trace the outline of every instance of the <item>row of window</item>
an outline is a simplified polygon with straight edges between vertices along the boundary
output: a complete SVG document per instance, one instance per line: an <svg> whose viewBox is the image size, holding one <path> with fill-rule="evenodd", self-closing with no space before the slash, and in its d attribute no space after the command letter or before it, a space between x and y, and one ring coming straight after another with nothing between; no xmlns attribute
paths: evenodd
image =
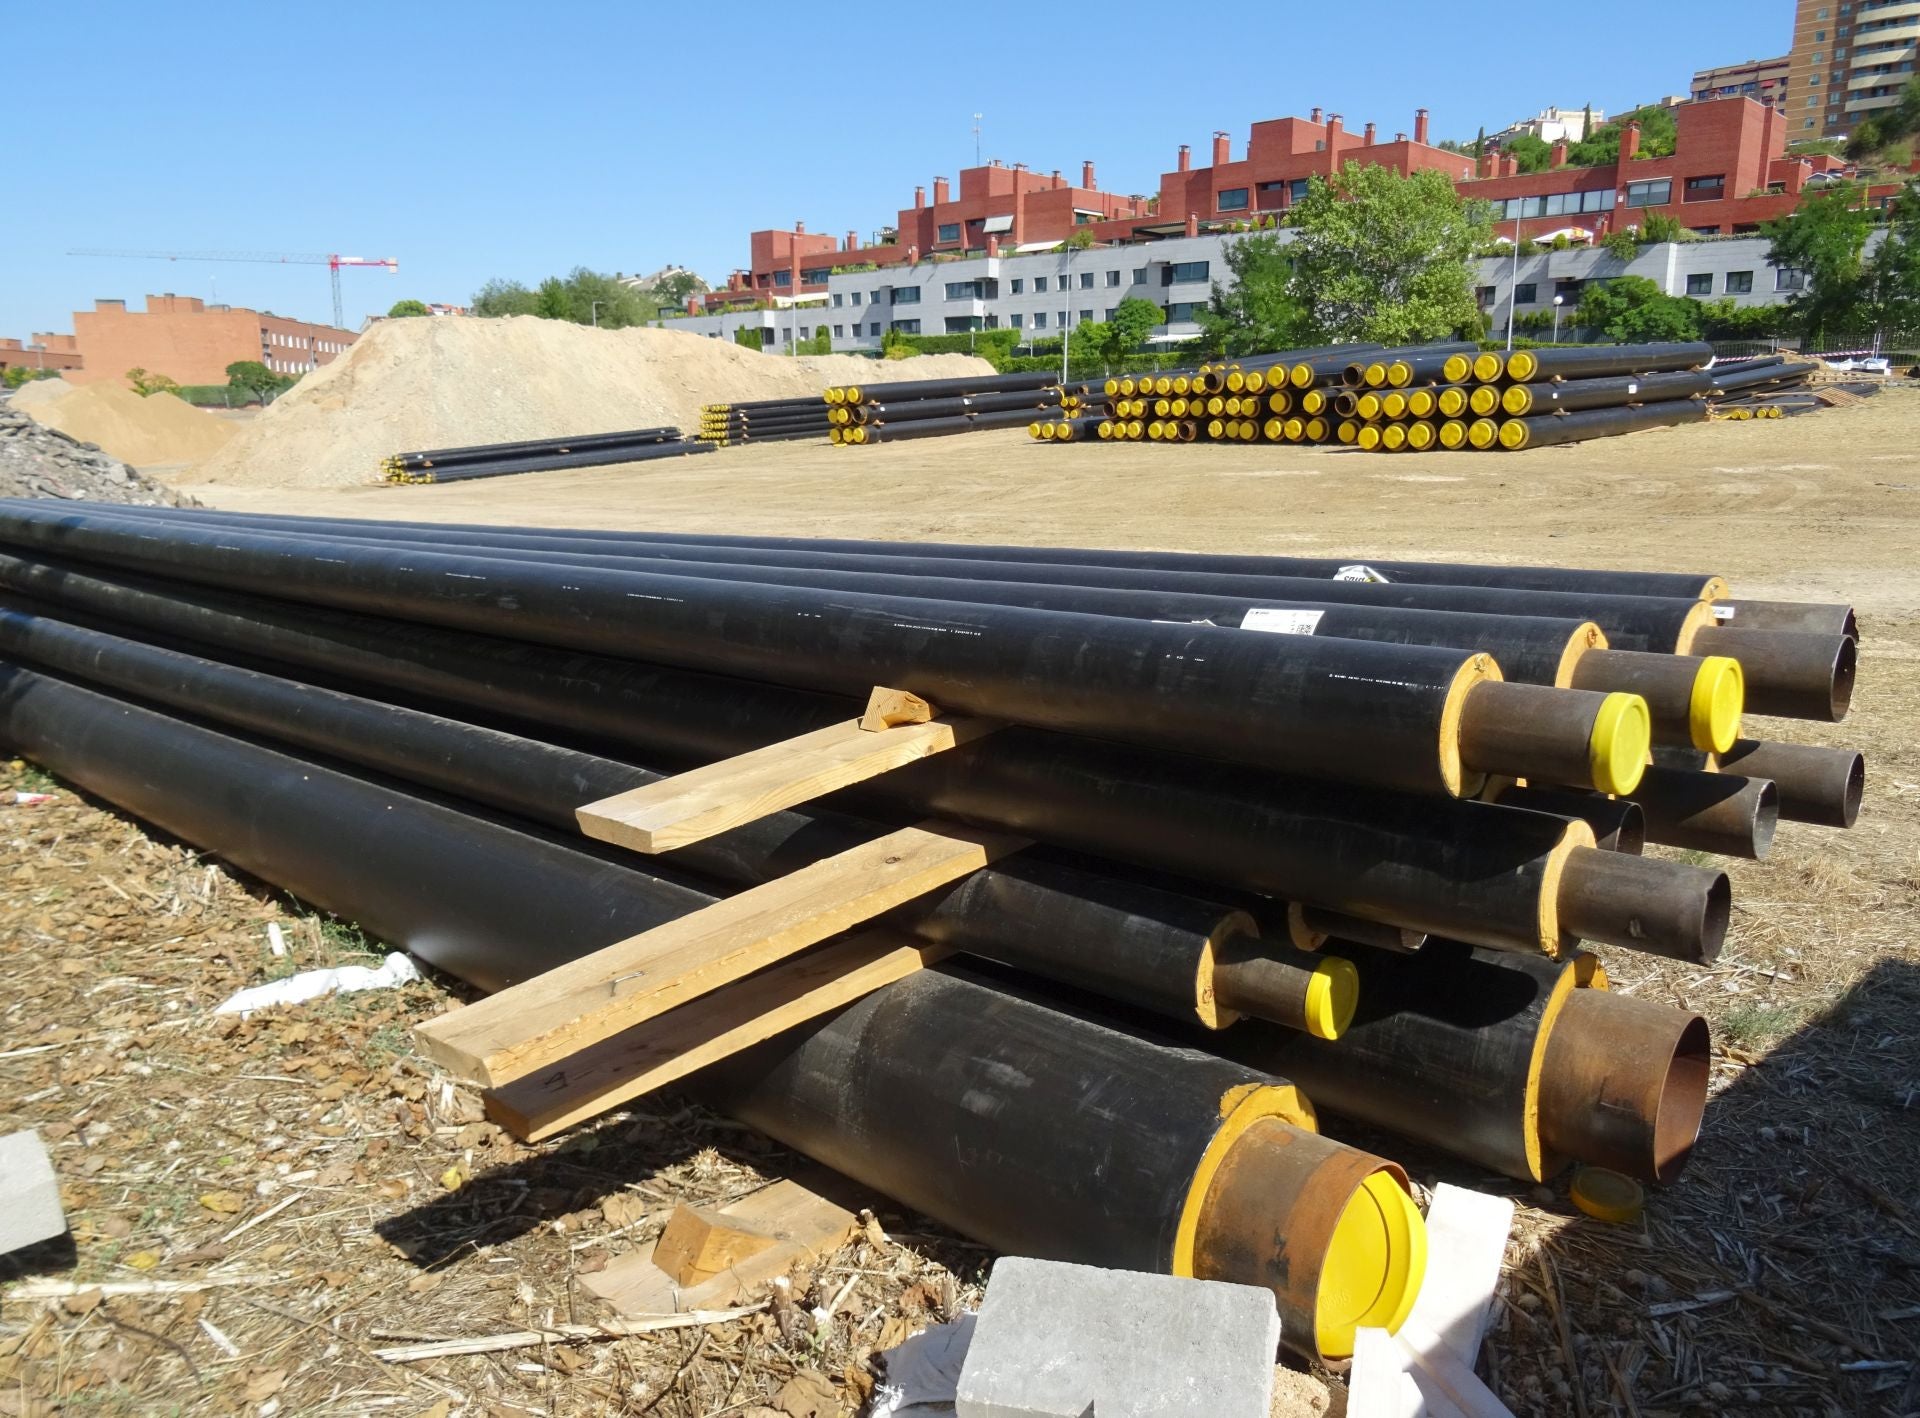
<svg viewBox="0 0 1920 1418"><path fill-rule="evenodd" d="M1720 292L1726 296L1749 295L1754 290L1753 270L1722 272ZM1690 297L1709 297L1715 293L1714 273L1700 272L1686 275L1685 292ZM1556 279L1554 293L1569 308L1577 304L1586 281L1569 277ZM1805 288L1805 274L1789 268L1774 268L1776 292L1798 291ZM1512 287L1516 306L1529 306L1542 304L1538 282L1519 282ZM1484 284L1476 289L1479 306L1489 308L1497 301L1498 287Z"/></svg>
<svg viewBox="0 0 1920 1418"><path fill-rule="evenodd" d="M1505 201L1499 219L1510 220L1533 217L1567 215L1609 211L1614 203L1614 189L1608 188L1509 199Z"/></svg>
<svg viewBox="0 0 1920 1418"><path fill-rule="evenodd" d="M1008 278L1008 292L1012 295L1026 294L1029 281L1035 294L1073 289L1090 290L1100 285L1112 290L1123 287L1123 272L1117 268L1099 272L1089 271ZM999 282L991 277L944 283L947 300L997 299ZM1210 277L1210 262L1203 260L1167 264L1162 271L1162 285L1207 281ZM875 305L882 304L882 291L833 292L831 302L834 307L860 306L865 298ZM922 298L919 286L900 286L890 290L891 305L918 303ZM1131 270L1131 284L1145 285L1149 268L1142 267Z"/></svg>

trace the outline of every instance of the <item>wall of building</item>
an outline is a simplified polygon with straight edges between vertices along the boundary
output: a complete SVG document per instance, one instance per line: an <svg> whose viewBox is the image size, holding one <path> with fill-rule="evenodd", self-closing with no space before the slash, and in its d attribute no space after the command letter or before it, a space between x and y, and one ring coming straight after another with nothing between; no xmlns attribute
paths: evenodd
<svg viewBox="0 0 1920 1418"><path fill-rule="evenodd" d="M1696 71L1690 90L1690 99L1695 102L1728 97L1749 97L1785 114L1789 89L1790 55L1780 56Z"/></svg>
<svg viewBox="0 0 1920 1418"><path fill-rule="evenodd" d="M199 298L164 294L147 296L145 311L129 311L123 299L96 300L93 310L74 312L74 339L85 363L73 382L124 381L126 370L136 367L168 376L182 384L217 384L226 382L229 363L257 359L278 373L296 375L332 361L355 340L354 332L237 307L209 306Z"/></svg>
<svg viewBox="0 0 1920 1418"><path fill-rule="evenodd" d="M1903 0L1798 0L1789 63L1787 118L1790 138L1839 136L1850 133L1860 120L1897 103L1905 84L1916 76L1916 49L1920 47L1920 5Z"/></svg>
<svg viewBox="0 0 1920 1418"><path fill-rule="evenodd" d="M81 369L84 362L71 336L37 333L25 341L15 338L0 338L0 370L20 367L68 372Z"/></svg>

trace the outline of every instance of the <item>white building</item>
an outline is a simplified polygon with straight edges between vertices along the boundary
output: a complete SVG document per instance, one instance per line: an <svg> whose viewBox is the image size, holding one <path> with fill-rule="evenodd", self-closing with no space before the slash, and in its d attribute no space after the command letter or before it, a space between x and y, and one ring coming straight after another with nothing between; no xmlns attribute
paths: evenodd
<svg viewBox="0 0 1920 1418"><path fill-rule="evenodd" d="M1564 108L1551 105L1532 118L1517 122L1498 132L1488 135L1488 143L1502 148L1514 138L1523 135L1532 136L1550 144L1559 141L1571 143L1583 141L1588 135L1588 110L1584 107ZM1592 127L1598 128L1606 122L1604 110L1592 109L1591 114Z"/></svg>

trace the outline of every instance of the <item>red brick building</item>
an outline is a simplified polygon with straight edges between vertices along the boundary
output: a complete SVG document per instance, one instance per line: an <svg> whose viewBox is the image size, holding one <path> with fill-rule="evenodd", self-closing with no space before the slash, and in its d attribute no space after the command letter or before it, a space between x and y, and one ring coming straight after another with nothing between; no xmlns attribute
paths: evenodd
<svg viewBox="0 0 1920 1418"><path fill-rule="evenodd" d="M1480 160L1431 144L1427 109L1416 110L1412 131L1383 136L1371 122L1354 132L1339 114L1311 114L1253 123L1245 153L1236 159L1228 133L1214 133L1210 164L1196 167L1186 145L1150 200L1098 192L1090 161L1078 186L996 163L961 171L958 198L944 178L935 178L931 203L923 188L876 245L808 233L801 227L752 233L750 268L732 274L727 287L689 304L690 313L823 292L834 266L903 264L945 252L988 254L1062 242L1081 230L1099 242L1134 242L1222 229L1281 213L1305 195L1310 177L1330 175L1350 160L1406 173L1432 169L1448 174L1463 195L1494 202L1498 233L1529 239L1573 229L1596 236L1639 224L1648 211L1664 212L1703 234L1738 235L1791 211L1811 178L1845 170L1839 158L1786 155L1788 118L1768 102L1737 96L1681 104L1675 108L1676 152L1660 159L1641 155L1638 126L1625 129L1617 164L1569 168L1565 143L1555 145L1551 170L1522 175L1514 158L1491 152Z"/></svg>
<svg viewBox="0 0 1920 1418"><path fill-rule="evenodd" d="M83 361L73 336L48 333L34 333L26 342L16 338L0 338L0 371L14 368L45 369L59 372L64 376L82 367Z"/></svg>
<svg viewBox="0 0 1920 1418"><path fill-rule="evenodd" d="M72 383L124 380L126 371L136 367L168 376L182 384L225 384L228 364L256 359L278 373L296 375L332 361L355 340L354 332L238 307L208 305L199 298L169 294L147 295L145 311L129 311L123 299L97 299L92 310L74 312L72 337L35 336L36 340L65 338L83 361L66 376Z"/></svg>

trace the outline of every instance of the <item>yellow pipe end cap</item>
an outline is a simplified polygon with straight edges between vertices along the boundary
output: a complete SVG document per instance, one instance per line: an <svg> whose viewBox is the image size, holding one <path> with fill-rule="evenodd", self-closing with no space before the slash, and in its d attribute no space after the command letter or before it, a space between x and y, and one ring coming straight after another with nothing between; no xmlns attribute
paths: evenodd
<svg viewBox="0 0 1920 1418"><path fill-rule="evenodd" d="M1519 381L1530 380L1538 371L1539 363L1537 356L1529 351L1516 351L1506 361L1505 371L1509 378Z"/></svg>
<svg viewBox="0 0 1920 1418"><path fill-rule="evenodd" d="M1479 355L1474 359L1472 371L1475 378L1484 383L1498 379L1503 372L1504 362L1499 353L1489 351Z"/></svg>
<svg viewBox="0 0 1920 1418"><path fill-rule="evenodd" d="M1308 982L1304 1007L1305 1031L1314 1037L1332 1041L1340 1038L1352 1021L1357 1005L1359 993L1359 974L1352 962L1342 957L1328 956L1316 964Z"/></svg>
<svg viewBox="0 0 1920 1418"><path fill-rule="evenodd" d="M1305 363L1294 365L1289 375L1289 382L1295 387L1303 389L1311 387L1314 381L1315 373L1311 366Z"/></svg>
<svg viewBox="0 0 1920 1418"><path fill-rule="evenodd" d="M1525 447L1528 441L1529 429L1525 421L1518 419L1511 419L1501 424L1499 431L1499 442L1504 449L1515 450Z"/></svg>
<svg viewBox="0 0 1920 1418"><path fill-rule="evenodd" d="M1442 426L1439 432L1439 443L1448 450L1457 450L1467 442L1467 425L1457 420L1450 420Z"/></svg>
<svg viewBox="0 0 1920 1418"><path fill-rule="evenodd" d="M855 386L846 386L842 391L842 402L849 404L859 404L862 400L859 388Z"/></svg>
<svg viewBox="0 0 1920 1418"><path fill-rule="evenodd" d="M1501 404L1506 413L1516 416L1523 415L1531 410L1531 391L1526 385L1517 384L1507 388L1502 396Z"/></svg>
<svg viewBox="0 0 1920 1418"><path fill-rule="evenodd" d="M1621 1173L1597 1166L1584 1166L1577 1172L1570 1189L1571 1198L1577 1208L1585 1214L1598 1220L1619 1224L1630 1224L1638 1221L1643 1213L1645 1201L1644 1188L1635 1180Z"/></svg>
<svg viewBox="0 0 1920 1418"><path fill-rule="evenodd" d="M1724 656L1706 656L1693 686L1689 706L1690 738L1695 748L1705 752L1724 753L1731 749L1739 736L1744 705L1744 675L1740 661Z"/></svg>
<svg viewBox="0 0 1920 1418"><path fill-rule="evenodd" d="M1364 384L1370 388L1379 388L1386 384L1389 376L1388 367L1383 362L1375 362L1367 365L1364 371Z"/></svg>
<svg viewBox="0 0 1920 1418"><path fill-rule="evenodd" d="M1599 791L1611 794L1628 794L1639 784L1650 756L1651 738L1650 712L1645 700L1637 694L1614 692L1606 695L1597 713L1589 738L1589 760L1592 786Z"/></svg>
<svg viewBox="0 0 1920 1418"><path fill-rule="evenodd" d="M1474 421L1469 427L1468 440L1474 448L1483 450L1488 448L1498 441L1498 426L1490 419L1482 418Z"/></svg>
<svg viewBox="0 0 1920 1418"><path fill-rule="evenodd" d="M1395 361L1388 366L1387 375L1388 383L1395 388L1403 388L1411 383L1413 376L1413 370L1411 365L1404 361Z"/></svg>
<svg viewBox="0 0 1920 1418"><path fill-rule="evenodd" d="M1448 357L1443 364L1442 373L1443 380L1448 383L1462 383L1472 374L1473 362L1469 356L1462 354L1455 354Z"/></svg>
<svg viewBox="0 0 1920 1418"><path fill-rule="evenodd" d="M1362 427L1357 436L1358 446L1365 451L1373 451L1379 448L1381 441L1381 431L1377 426L1367 425Z"/></svg>
<svg viewBox="0 0 1920 1418"><path fill-rule="evenodd" d="M1380 1327L1394 1332L1406 1321L1420 1289L1427 1265L1427 1239L1423 1217L1410 1194L1384 1169L1370 1175L1350 1199L1337 1222L1322 1266L1315 1307L1316 1344L1323 1355L1339 1359L1353 1354L1355 1330L1362 1327Z"/></svg>

